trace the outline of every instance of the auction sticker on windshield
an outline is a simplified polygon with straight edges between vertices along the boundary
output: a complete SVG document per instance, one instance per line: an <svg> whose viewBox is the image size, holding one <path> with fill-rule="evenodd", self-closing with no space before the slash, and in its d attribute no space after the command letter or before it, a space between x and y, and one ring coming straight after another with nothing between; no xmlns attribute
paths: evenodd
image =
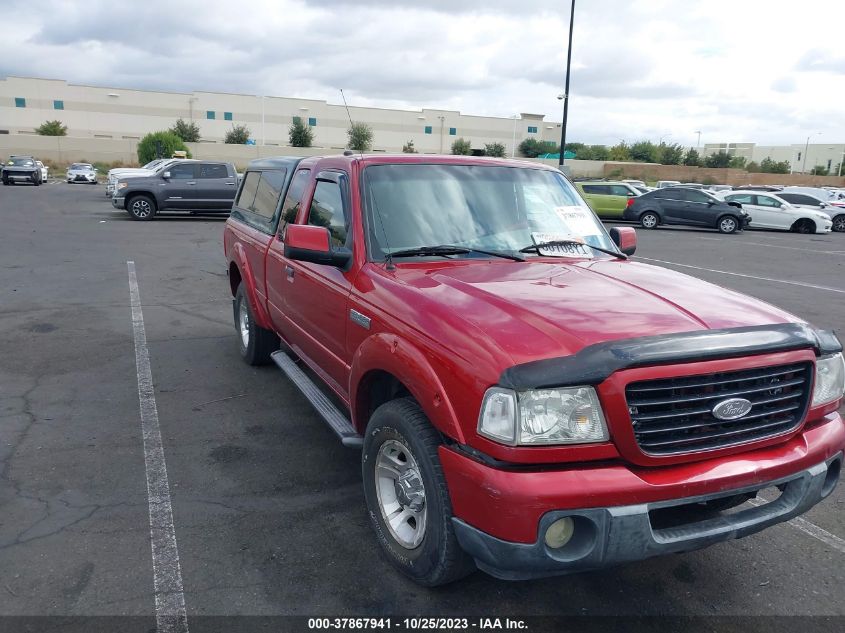
<svg viewBox="0 0 845 633"><path fill-rule="evenodd" d="M565 223L570 235L586 236L597 235L600 233L597 225L590 210L580 206L557 206L555 210L556 215Z"/></svg>
<svg viewBox="0 0 845 633"><path fill-rule="evenodd" d="M589 258L593 257L592 250L579 243L573 243L542 247L538 249L538 254L542 256L570 257ZM533 232L531 235L532 239L536 245L553 242L564 241L581 242L584 241L570 234L550 233L541 233Z"/></svg>

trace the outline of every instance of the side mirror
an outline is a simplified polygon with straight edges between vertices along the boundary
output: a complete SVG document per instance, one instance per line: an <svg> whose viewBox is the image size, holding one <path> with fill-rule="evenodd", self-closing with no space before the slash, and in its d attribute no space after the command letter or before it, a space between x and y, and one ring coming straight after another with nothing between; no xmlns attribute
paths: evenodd
<svg viewBox="0 0 845 633"><path fill-rule="evenodd" d="M822 202L819 204L819 208L827 208L828 206L828 204L824 202Z"/></svg>
<svg viewBox="0 0 845 633"><path fill-rule="evenodd" d="M349 249L342 247L332 247L329 229L325 227L308 225L288 224L285 229L284 246L284 254L286 258L318 264L334 266L340 268L346 268L351 260L352 253Z"/></svg>
<svg viewBox="0 0 845 633"><path fill-rule="evenodd" d="M635 229L631 227L612 227L609 233L612 240L623 254L630 256L635 253L637 245L637 238Z"/></svg>
<svg viewBox="0 0 845 633"><path fill-rule="evenodd" d="M169 180L171 177L171 172L169 171L165 171L162 175L162 176L165 180Z"/></svg>

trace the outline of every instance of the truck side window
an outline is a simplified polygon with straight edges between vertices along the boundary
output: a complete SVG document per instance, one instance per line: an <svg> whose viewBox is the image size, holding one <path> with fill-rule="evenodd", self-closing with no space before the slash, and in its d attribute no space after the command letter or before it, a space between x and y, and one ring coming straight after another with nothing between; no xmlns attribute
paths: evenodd
<svg viewBox="0 0 845 633"><path fill-rule="evenodd" d="M286 196L281 208L281 217L279 227L279 233L280 237L284 238L284 230L287 224L295 221L297 215L300 208L302 199L310 179L310 170L303 169L296 172L291 182Z"/></svg>
<svg viewBox="0 0 845 633"><path fill-rule="evenodd" d="M268 170L261 172L261 177L257 187L255 197L250 210L268 221L274 217L279 202L279 198L284 185L286 174L286 170Z"/></svg>
<svg viewBox="0 0 845 633"><path fill-rule="evenodd" d="M308 224L327 227L330 231L332 246L345 246L347 238L347 221L343 205L343 199L341 189L338 183L319 180L317 184L310 206Z"/></svg>
<svg viewBox="0 0 845 633"><path fill-rule="evenodd" d="M173 165L169 168L170 176L171 179L182 179L189 180L195 178L195 164L191 163L187 163L185 164L179 164Z"/></svg>
<svg viewBox="0 0 845 633"><path fill-rule="evenodd" d="M245 210L251 210L253 204L255 199L258 185L262 173L255 171L249 171L246 175L236 201L235 206Z"/></svg>
<svg viewBox="0 0 845 633"><path fill-rule="evenodd" d="M200 169L199 178L208 179L220 179L229 177L228 170L226 165L214 163L200 163Z"/></svg>

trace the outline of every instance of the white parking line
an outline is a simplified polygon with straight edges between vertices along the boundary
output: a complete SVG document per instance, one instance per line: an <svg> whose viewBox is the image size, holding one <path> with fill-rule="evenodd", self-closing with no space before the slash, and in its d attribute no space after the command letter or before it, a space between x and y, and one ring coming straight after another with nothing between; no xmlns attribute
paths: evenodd
<svg viewBox="0 0 845 633"><path fill-rule="evenodd" d="M636 259L687 268L715 273L752 279L801 287L833 292L836 293L845 294L845 289L841 289L801 282L770 278L708 268L685 264L650 258L635 256Z"/></svg>
<svg viewBox="0 0 845 633"><path fill-rule="evenodd" d="M182 579L171 504L168 479L152 378L143 317L134 261L127 261L135 350L137 377L148 496L157 633L188 633L188 626Z"/></svg>
<svg viewBox="0 0 845 633"><path fill-rule="evenodd" d="M845 255L845 251L827 251L789 246L784 246L770 243L747 241L738 240L740 244L747 245L756 245L763 246L767 248L774 248L792 250L801 251L813 254L830 255ZM725 241L719 238L705 237L701 237L698 239L714 241ZM734 240L730 242L733 244Z"/></svg>
<svg viewBox="0 0 845 633"><path fill-rule="evenodd" d="M800 517L797 517L787 522L792 526L801 531L845 554L845 540ZM763 505L766 502L756 499L752 499L748 502L755 506Z"/></svg>

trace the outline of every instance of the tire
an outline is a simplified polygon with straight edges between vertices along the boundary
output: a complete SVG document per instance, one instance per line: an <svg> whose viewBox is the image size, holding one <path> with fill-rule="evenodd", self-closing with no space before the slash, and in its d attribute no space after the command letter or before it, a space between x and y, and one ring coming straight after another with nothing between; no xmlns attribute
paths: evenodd
<svg viewBox="0 0 845 633"><path fill-rule="evenodd" d="M653 212L649 211L644 213L640 216L639 221L642 227L646 229L654 229L660 224L660 220L658 215Z"/></svg>
<svg viewBox="0 0 845 633"><path fill-rule="evenodd" d="M148 221L153 219L157 210L155 200L150 196L143 194L137 194L129 199L126 204L126 209L133 220L144 221Z"/></svg>
<svg viewBox="0 0 845 633"><path fill-rule="evenodd" d="M791 228L792 231L797 233L808 234L815 233L815 224L812 220L806 219L801 219L795 222Z"/></svg>
<svg viewBox="0 0 845 633"><path fill-rule="evenodd" d="M835 232L845 232L845 214L839 214L833 218L832 229Z"/></svg>
<svg viewBox="0 0 845 633"><path fill-rule="evenodd" d="M717 227L720 233L727 234L735 233L739 228L739 221L735 216L725 215L718 219Z"/></svg>
<svg viewBox="0 0 845 633"><path fill-rule="evenodd" d="M451 502L437 450L442 441L438 432L434 429L418 404L411 398L399 398L379 406L371 417L366 430L362 454L362 470L365 500L370 521L383 551L392 565L415 582L428 587L443 585L458 580L475 571L475 563L461 548L453 531ZM398 483L404 476L413 493L409 495ZM387 519L387 515L405 518L392 527ZM379 468L380 464L387 464L387 468Z"/></svg>
<svg viewBox="0 0 845 633"><path fill-rule="evenodd" d="M254 313L245 291L244 284L240 283L236 292L234 304L234 319L236 330L238 334L238 344L241 356L247 364L255 366L268 364L271 360L271 354L279 349L279 338L271 331L258 326L254 319Z"/></svg>

